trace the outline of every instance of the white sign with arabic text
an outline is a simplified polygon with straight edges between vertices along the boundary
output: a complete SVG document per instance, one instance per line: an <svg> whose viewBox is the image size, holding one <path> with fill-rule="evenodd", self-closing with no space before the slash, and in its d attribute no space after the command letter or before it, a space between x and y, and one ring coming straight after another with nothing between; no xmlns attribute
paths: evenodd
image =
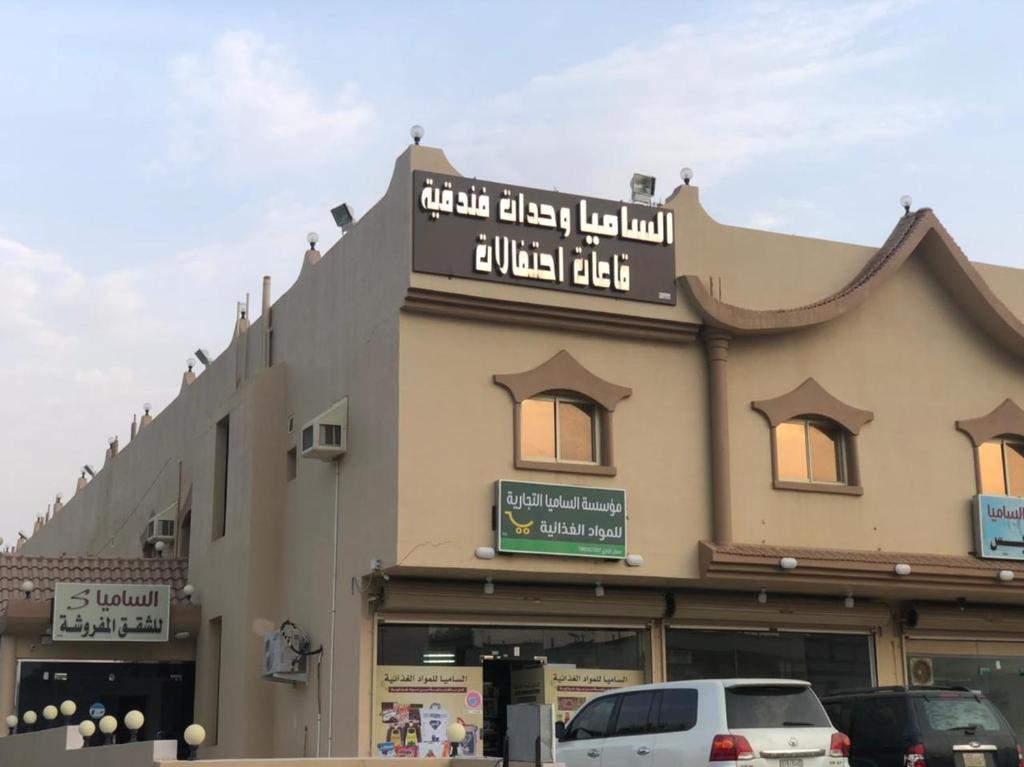
<svg viewBox="0 0 1024 767"><path fill-rule="evenodd" d="M55 583L52 635L53 641L157 642L166 642L169 638L170 586L163 585L62 583Z"/></svg>

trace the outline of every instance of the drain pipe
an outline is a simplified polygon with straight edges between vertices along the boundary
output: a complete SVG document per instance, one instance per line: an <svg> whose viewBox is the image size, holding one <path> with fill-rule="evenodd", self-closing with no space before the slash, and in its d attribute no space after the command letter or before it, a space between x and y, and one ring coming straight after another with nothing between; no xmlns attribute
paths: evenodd
<svg viewBox="0 0 1024 767"><path fill-rule="evenodd" d="M336 470L334 504L333 559L332 571L331 622L329 643L330 651L330 666L328 672L329 685L328 700L328 720L327 757L331 758L333 754L333 718L335 657L338 569L339 523L340 510L339 505L341 462L340 457L335 463Z"/></svg>

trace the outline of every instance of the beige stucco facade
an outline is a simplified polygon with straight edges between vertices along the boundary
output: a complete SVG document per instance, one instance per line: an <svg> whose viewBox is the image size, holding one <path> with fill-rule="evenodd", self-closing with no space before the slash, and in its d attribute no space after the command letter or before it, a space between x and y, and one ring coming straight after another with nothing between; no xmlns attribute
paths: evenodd
<svg viewBox="0 0 1024 767"><path fill-rule="evenodd" d="M398 157L392 182L380 202L323 256L311 250L294 285L237 326L230 346L127 444L18 551L27 555L142 556L141 530L151 515L174 505L177 520L191 523L187 549L177 542L203 615L197 639L158 651L197 662L195 717L213 732L207 758L372 754L373 685L382 623L628 628L641 633L644 677L657 682L670 674L666 634L675 629L769 632L845 631L870 643L872 682L905 682L908 650L942 655L944 651L1024 655L1023 571L1006 562L1019 579L1000 582L997 567L973 557L972 501L978 492L972 443L955 422L987 415L1008 398L1024 402L1024 360L1012 348L1012 328L986 324L993 300L1011 315L1024 318L1024 272L980 265L972 274L991 284L988 295L956 286L955 265L927 238L928 258L910 252L850 287L877 249L721 225L702 209L696 188L681 186L665 204L674 213L676 274L710 286L703 297L679 282L677 302L667 306L412 272L413 170L459 175L438 149L415 146ZM530 372L564 351L593 376L631 391L613 411L614 476L515 468L513 398L494 376ZM643 562L513 554L480 559L477 548L493 546L494 482L499 479L626 489L628 496L628 546ZM872 414L856 436L860 495L779 489L773 484L771 428L751 403L784 396L811 377L834 399ZM324 653L311 657L308 685L274 684L261 680L262 634L289 619ZM297 458L290 479L288 451L297 448L301 426L342 398L348 397L348 453L335 463ZM856 304L804 326L772 327L783 310L867 290ZM217 429L229 417L225 534L215 537ZM12 663L39 650L28 640L3 638L1 701L13 701ZM765 318L758 327L728 322L738 307ZM895 576L893 564L909 561L912 575ZM782 556L798 560L791 572L778 567ZM714 352L719 378L709 375L709 349Z"/></svg>

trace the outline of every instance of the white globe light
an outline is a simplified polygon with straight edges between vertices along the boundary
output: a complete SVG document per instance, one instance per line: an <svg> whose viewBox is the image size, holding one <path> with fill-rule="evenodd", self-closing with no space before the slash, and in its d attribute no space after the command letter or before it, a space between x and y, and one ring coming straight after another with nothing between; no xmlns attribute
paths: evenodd
<svg viewBox="0 0 1024 767"><path fill-rule="evenodd" d="M157 541L155 545L155 550L158 552L163 552L166 547L166 543L163 541Z"/></svg>
<svg viewBox="0 0 1024 767"><path fill-rule="evenodd" d="M57 707L52 705L48 705L44 707L42 712L43 718L49 721L52 721L56 719L59 713Z"/></svg>
<svg viewBox="0 0 1024 767"><path fill-rule="evenodd" d="M456 721L448 725L447 732L448 741L456 743L460 743L466 738L466 730L463 724Z"/></svg>
<svg viewBox="0 0 1024 767"><path fill-rule="evenodd" d="M194 593L195 589L194 585L190 584L186 584L182 589L182 594L187 597L191 597Z"/></svg>
<svg viewBox="0 0 1024 767"><path fill-rule="evenodd" d="M420 140L421 140L425 133L425 129L420 124L414 124L410 129L410 135L413 139L416 144L419 144Z"/></svg>
<svg viewBox="0 0 1024 767"><path fill-rule="evenodd" d="M79 724L78 729L79 733L86 739L92 737L96 731L96 725L90 720L84 720Z"/></svg>
<svg viewBox="0 0 1024 767"><path fill-rule="evenodd" d="M693 170L689 167L683 167L680 172L680 176L683 181L688 184L693 177Z"/></svg>
<svg viewBox="0 0 1024 767"><path fill-rule="evenodd" d="M22 717L22 721L26 724L31 726L35 724L38 718L36 712L29 710L24 713Z"/></svg>
<svg viewBox="0 0 1024 767"><path fill-rule="evenodd" d="M1013 580L1015 576L1014 572L1011 570L1001 570L998 574L999 580L1005 582L1009 582Z"/></svg>
<svg viewBox="0 0 1024 767"><path fill-rule="evenodd" d="M131 710L124 716L124 723L126 728L131 731L136 731L142 728L145 720L143 714L137 710Z"/></svg>
<svg viewBox="0 0 1024 767"><path fill-rule="evenodd" d="M16 728L18 724L18 717L12 714L7 716L5 720L6 726L10 729Z"/></svg>
<svg viewBox="0 0 1024 767"><path fill-rule="evenodd" d="M190 724L185 730L183 734L184 740L187 745L194 748L199 746L205 741L206 735L205 729L200 724Z"/></svg>
<svg viewBox="0 0 1024 767"><path fill-rule="evenodd" d="M66 717L71 717L76 713L77 707L74 701L70 700L64 700L60 706L60 713Z"/></svg>
<svg viewBox="0 0 1024 767"><path fill-rule="evenodd" d="M117 719L111 715L106 715L99 720L99 731L105 735L111 735L117 730L118 724Z"/></svg>
<svg viewBox="0 0 1024 767"><path fill-rule="evenodd" d="M307 241L311 246L315 246L319 239L318 233L312 231L307 234Z"/></svg>
<svg viewBox="0 0 1024 767"><path fill-rule="evenodd" d="M903 563L899 563L895 565L894 570L895 573L900 576L909 576L912 572L912 568L909 564Z"/></svg>
<svg viewBox="0 0 1024 767"><path fill-rule="evenodd" d="M904 195L900 197L899 203L902 207L907 210L912 206L913 202L911 195Z"/></svg>
<svg viewBox="0 0 1024 767"><path fill-rule="evenodd" d="M30 580L24 580L21 585L21 590L27 594L31 593L34 589L34 583Z"/></svg>

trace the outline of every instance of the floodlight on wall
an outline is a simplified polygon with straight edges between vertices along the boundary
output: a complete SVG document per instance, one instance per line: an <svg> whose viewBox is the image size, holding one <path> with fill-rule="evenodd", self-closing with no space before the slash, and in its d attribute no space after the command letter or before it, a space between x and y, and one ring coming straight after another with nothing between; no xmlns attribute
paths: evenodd
<svg viewBox="0 0 1024 767"><path fill-rule="evenodd" d="M913 201L911 195L902 195L899 201L900 205L904 208L905 214L909 214Z"/></svg>
<svg viewBox="0 0 1024 767"><path fill-rule="evenodd" d="M766 589L762 588L759 592L757 598L758 603L762 604L766 604L768 600L768 595Z"/></svg>
<svg viewBox="0 0 1024 767"><path fill-rule="evenodd" d="M95 477L96 471L89 465L87 464L82 467L84 472L88 474L90 478Z"/></svg>
<svg viewBox="0 0 1024 767"><path fill-rule="evenodd" d="M484 584L483 591L485 595L493 595L495 590L493 581L491 577L486 577Z"/></svg>
<svg viewBox="0 0 1024 767"><path fill-rule="evenodd" d="M626 555L625 561L626 565L630 567L641 567L644 563L644 557L640 554L632 553Z"/></svg>
<svg viewBox="0 0 1024 767"><path fill-rule="evenodd" d="M792 557L784 557L779 560L779 565L781 569L789 571L797 569L798 563L797 559Z"/></svg>
<svg viewBox="0 0 1024 767"><path fill-rule="evenodd" d="M1013 570L1000 570L998 573L998 579L1003 582L1012 582L1015 576Z"/></svg>
<svg viewBox="0 0 1024 767"><path fill-rule="evenodd" d="M348 232L353 227L355 220L355 216L353 208L348 203L344 203L332 209L331 213L337 226L341 229L342 235Z"/></svg>
<svg viewBox="0 0 1024 767"><path fill-rule="evenodd" d="M194 351L195 356L205 367L209 366L212 360L211 359L209 351L203 348L200 348ZM193 361L192 365L194 365Z"/></svg>
<svg viewBox="0 0 1024 767"><path fill-rule="evenodd" d="M689 186L691 181L693 177L693 170L689 167L683 167L680 172L680 176L684 183L684 185Z"/></svg>
<svg viewBox="0 0 1024 767"><path fill-rule="evenodd" d="M903 563L899 563L894 566L894 571L896 575L901 576L909 576L912 572L912 568L909 564Z"/></svg>
<svg viewBox="0 0 1024 767"><path fill-rule="evenodd" d="M852 609L855 605L855 598L851 595L847 595L844 600L844 607L848 609Z"/></svg>
<svg viewBox="0 0 1024 767"><path fill-rule="evenodd" d="M634 203L651 205L656 185L656 181L655 177L638 173L634 173L630 182L631 192L631 198Z"/></svg>
<svg viewBox="0 0 1024 767"><path fill-rule="evenodd" d="M422 125L414 124L410 129L410 135L414 141L414 145L419 145L422 139L425 134L425 130Z"/></svg>
<svg viewBox="0 0 1024 767"><path fill-rule="evenodd" d="M595 592L595 596L599 598L604 596L605 592L603 585L599 582L596 582L594 590Z"/></svg>
<svg viewBox="0 0 1024 767"><path fill-rule="evenodd" d="M480 559L487 560L493 559L496 555L495 548L488 546L480 546L475 549L475 556Z"/></svg>

